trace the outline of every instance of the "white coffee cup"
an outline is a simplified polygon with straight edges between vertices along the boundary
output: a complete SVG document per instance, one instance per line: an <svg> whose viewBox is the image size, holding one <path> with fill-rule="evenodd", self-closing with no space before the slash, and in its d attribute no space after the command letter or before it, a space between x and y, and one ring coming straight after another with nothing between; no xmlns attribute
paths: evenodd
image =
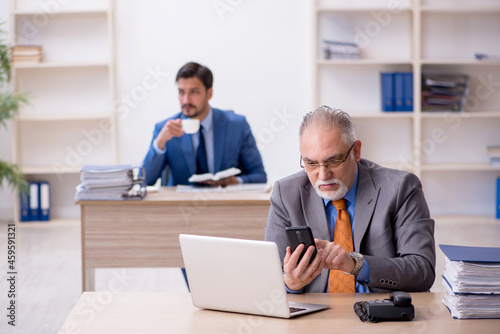
<svg viewBox="0 0 500 334"><path fill-rule="evenodd" d="M200 127L200 121L197 119L182 119L181 126L182 130L187 134L192 134L197 133Z"/></svg>

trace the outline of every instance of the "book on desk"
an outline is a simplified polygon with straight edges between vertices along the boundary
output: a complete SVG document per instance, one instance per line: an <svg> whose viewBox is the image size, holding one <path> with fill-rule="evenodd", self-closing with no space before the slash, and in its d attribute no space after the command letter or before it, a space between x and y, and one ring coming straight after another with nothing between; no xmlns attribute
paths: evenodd
<svg viewBox="0 0 500 334"><path fill-rule="evenodd" d="M228 169L220 171L214 174L210 173L200 174L194 174L187 180L190 182L194 183L198 182L211 181L217 181L234 176L235 176L241 173L241 170L237 168L233 167Z"/></svg>

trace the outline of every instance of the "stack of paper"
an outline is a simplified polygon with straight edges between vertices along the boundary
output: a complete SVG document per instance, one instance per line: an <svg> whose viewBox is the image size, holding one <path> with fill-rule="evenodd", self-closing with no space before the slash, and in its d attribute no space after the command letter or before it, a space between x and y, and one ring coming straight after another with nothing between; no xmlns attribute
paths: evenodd
<svg viewBox="0 0 500 334"><path fill-rule="evenodd" d="M81 172L81 184L77 187L77 191L75 197L76 200L113 200L136 199L142 199L146 194L145 187L141 184L143 180L139 176L140 166L129 165L92 166L88 165L82 168Z"/></svg>
<svg viewBox="0 0 500 334"><path fill-rule="evenodd" d="M489 157L490 161L490 164L493 166L500 166L500 146L488 146L487 149L487 153Z"/></svg>
<svg viewBox="0 0 500 334"><path fill-rule="evenodd" d="M358 45L354 43L349 42L328 40L323 40L323 47L324 55L325 59L359 59L360 55L360 49Z"/></svg>
<svg viewBox="0 0 500 334"><path fill-rule="evenodd" d="M486 61L491 61L496 62L500 61L500 55L494 55L483 53L475 53L475 57L477 60Z"/></svg>
<svg viewBox="0 0 500 334"><path fill-rule="evenodd" d="M446 292L443 296L443 302L448 308L454 318L462 319L469 318L500 318L500 248L488 247L468 247L462 246L440 245L441 250L443 251L446 257L446 267L443 276L443 283Z"/></svg>
<svg viewBox="0 0 500 334"><path fill-rule="evenodd" d="M422 111L464 111L465 107L466 97L469 92L469 78L467 75L453 74L444 74L424 73L422 76Z"/></svg>

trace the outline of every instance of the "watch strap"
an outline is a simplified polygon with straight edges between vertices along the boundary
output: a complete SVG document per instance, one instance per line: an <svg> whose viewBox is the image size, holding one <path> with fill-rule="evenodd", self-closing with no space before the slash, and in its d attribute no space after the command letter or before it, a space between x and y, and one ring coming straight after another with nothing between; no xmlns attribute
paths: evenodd
<svg viewBox="0 0 500 334"><path fill-rule="evenodd" d="M355 262L355 266L351 273L348 273L354 275L358 275L363 265L365 260L363 256L360 254L359 253L353 254L354 252L349 253L349 254L354 261Z"/></svg>

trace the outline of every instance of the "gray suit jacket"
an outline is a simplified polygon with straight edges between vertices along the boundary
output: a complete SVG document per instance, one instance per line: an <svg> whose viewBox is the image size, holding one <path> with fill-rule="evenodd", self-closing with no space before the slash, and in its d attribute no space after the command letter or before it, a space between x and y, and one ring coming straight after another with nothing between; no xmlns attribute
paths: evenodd
<svg viewBox="0 0 500 334"><path fill-rule="evenodd" d="M370 271L370 282L368 286L371 292L386 292L390 290L413 291L428 291L435 280L435 256L434 221L430 216L419 179L413 174L397 170L385 168L362 158L358 164L358 183L354 222L354 250L364 255ZM266 240L276 242L280 252L281 261L283 261L288 243L285 232L287 226L310 226L315 238L329 240L329 230L323 200L317 194L306 173L302 171L275 182L266 230ZM304 292L326 292L329 270L323 269L322 273L304 288Z"/></svg>

